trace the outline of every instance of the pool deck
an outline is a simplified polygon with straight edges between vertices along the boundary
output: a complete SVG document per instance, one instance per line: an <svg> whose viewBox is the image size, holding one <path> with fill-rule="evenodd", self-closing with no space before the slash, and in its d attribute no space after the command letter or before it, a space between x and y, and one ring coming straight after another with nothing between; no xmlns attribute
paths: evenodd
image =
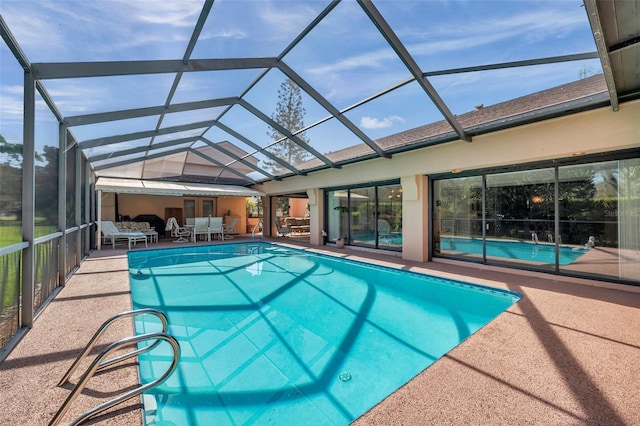
<svg viewBox="0 0 640 426"><path fill-rule="evenodd" d="M398 257L348 249L336 249L329 246L313 247L300 241L281 238L273 242L375 263L508 289L522 294L524 298L356 421L355 425L607 425L640 425L640 288L612 284L607 288L595 286L590 281L458 262L440 261L426 263L408 262ZM34 325L0 366L0 425L47 425L69 392L69 386L57 387L57 383L76 355L103 321L115 313L131 309L125 250L108 248L92 253L36 320ZM137 380L136 364L130 361L95 376L71 407L61 424L67 424L87 409L136 386ZM99 416L99 425L142 425L141 400L137 397ZM109 329L97 348L133 334L131 320L122 320ZM161 242L151 247L177 247L170 242ZM303 424L314 424L314 419L301 419ZM77 383L77 372L70 382Z"/></svg>

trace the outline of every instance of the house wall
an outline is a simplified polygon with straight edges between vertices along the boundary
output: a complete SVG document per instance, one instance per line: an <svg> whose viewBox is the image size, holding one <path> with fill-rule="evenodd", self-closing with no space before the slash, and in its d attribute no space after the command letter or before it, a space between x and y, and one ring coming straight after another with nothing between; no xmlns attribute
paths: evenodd
<svg viewBox="0 0 640 426"><path fill-rule="evenodd" d="M276 181L266 182L256 188L270 195L304 191L309 188L320 188L393 179L403 176L443 173L458 168L465 170L568 157L577 152L588 154L640 147L640 100L621 104L617 113L607 107L474 137L472 142L457 141L393 155L391 159L376 159L344 166L340 169L329 169Z"/></svg>
<svg viewBox="0 0 640 426"><path fill-rule="evenodd" d="M102 214L101 219L108 221L116 221L115 212L115 193L105 193L101 193L101 210Z"/></svg>
<svg viewBox="0 0 640 426"><path fill-rule="evenodd" d="M291 207L289 211L290 216L295 217L304 217L307 213L307 209L308 199L296 198L290 198L289 203Z"/></svg>
<svg viewBox="0 0 640 426"><path fill-rule="evenodd" d="M401 178L403 182L418 182L426 175L450 172L455 169L469 170L572 157L576 153L593 154L640 147L640 100L621 104L619 112L606 107L474 137L472 142L457 141L394 155L391 159L377 159L344 166L340 169L330 169L262 184L260 190L269 194L280 194L311 189L318 189ZM405 232L403 238L403 257L419 260L427 257L427 245L426 225L422 223L429 217L426 199L428 186L423 184L416 199L409 200L405 197L403 204L403 212L421 223L419 233ZM406 222L402 229L415 229ZM322 217L317 217L318 223L323 223ZM312 229L312 235L320 231Z"/></svg>
<svg viewBox="0 0 640 426"><path fill-rule="evenodd" d="M165 214L165 208L183 208L181 197L156 196L152 195L128 194L118 194L119 215L128 215L132 219L141 214L154 214L166 221ZM104 206L103 204L103 217L104 215Z"/></svg>

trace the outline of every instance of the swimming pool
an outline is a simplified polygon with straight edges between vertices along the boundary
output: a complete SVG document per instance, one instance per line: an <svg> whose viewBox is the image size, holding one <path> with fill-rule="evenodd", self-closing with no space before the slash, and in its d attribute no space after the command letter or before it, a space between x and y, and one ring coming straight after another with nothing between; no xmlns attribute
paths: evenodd
<svg viewBox="0 0 640 426"><path fill-rule="evenodd" d="M166 313L169 320L169 332L180 341L182 353L178 368L168 380L143 398L147 424L283 424L346 425L367 411L517 301L520 296L516 293L326 256L264 243L236 243L229 244L128 252L133 309L154 307ZM145 384L162 373L171 359L170 352L159 347L139 357L140 379ZM135 321L136 333L155 331L159 326L156 319L142 316Z"/></svg>
<svg viewBox="0 0 640 426"><path fill-rule="evenodd" d="M383 246L395 246L402 247L402 233L398 232L385 235L380 235L379 240L379 244ZM376 232L362 232L360 233L353 233L353 242L358 243L362 243L368 245L375 245L376 241Z"/></svg>
<svg viewBox="0 0 640 426"><path fill-rule="evenodd" d="M555 245L553 244L511 240L488 240L486 242L486 253L487 257L495 257L508 259L551 264L555 264ZM476 238L448 237L441 237L441 252L453 252L465 254L482 255L483 249L482 239ZM560 245L559 248L559 265L569 265L581 256L586 253L586 249Z"/></svg>

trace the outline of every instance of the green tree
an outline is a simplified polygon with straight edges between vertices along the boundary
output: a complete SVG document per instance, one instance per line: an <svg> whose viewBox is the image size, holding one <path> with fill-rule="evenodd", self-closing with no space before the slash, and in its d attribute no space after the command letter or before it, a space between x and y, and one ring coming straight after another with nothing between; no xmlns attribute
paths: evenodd
<svg viewBox="0 0 640 426"><path fill-rule="evenodd" d="M58 156L63 154L59 154L59 148L44 145L42 155L44 165L36 165L35 171L36 189L36 205L35 205L37 220L43 225L57 225L58 215Z"/></svg>
<svg viewBox="0 0 640 426"><path fill-rule="evenodd" d="M4 154L4 156L0 156L0 159L6 159L6 163L3 162L2 164L6 164L16 168L21 169L22 161L22 153L23 149L22 144L12 144L6 141L6 140L0 133L0 154ZM36 161L43 161L43 159L36 151L35 156Z"/></svg>
<svg viewBox="0 0 640 426"><path fill-rule="evenodd" d="M5 213L14 213L20 216L21 205L22 173L22 145L10 143L0 134L0 212Z"/></svg>
<svg viewBox="0 0 640 426"><path fill-rule="evenodd" d="M292 133L304 128L304 116L306 112L302 103L301 88L290 79L288 79L282 83L278 92L278 102L275 113L270 117L277 123ZM280 158L292 165L300 164L308 159L310 153L289 138L279 143L270 147L269 151L279 158ZM282 166L276 162L269 159L264 162L264 168L275 174L283 170ZM282 138L285 136L273 127L268 134L274 141ZM309 142L304 132L295 135L302 141L308 144Z"/></svg>

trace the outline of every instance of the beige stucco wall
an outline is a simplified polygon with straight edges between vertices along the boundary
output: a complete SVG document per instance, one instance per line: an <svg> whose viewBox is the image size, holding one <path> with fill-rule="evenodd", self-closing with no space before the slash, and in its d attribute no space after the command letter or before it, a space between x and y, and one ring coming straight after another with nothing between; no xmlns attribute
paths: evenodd
<svg viewBox="0 0 640 426"><path fill-rule="evenodd" d="M202 200L212 198L192 197L183 197L131 194L118 194L118 209L120 214L129 216L132 218L142 214L154 214L166 221L165 212L165 208L177 208L184 209L184 199L196 200L196 215L202 215ZM223 196L225 197L217 197L217 215L222 216L230 209L232 215L239 216L237 228L240 232L245 232L247 219L246 210L246 201L245 197ZM112 193L102 193L102 220L108 220L115 221L115 195Z"/></svg>
<svg viewBox="0 0 640 426"><path fill-rule="evenodd" d="M304 217L307 212L307 206L308 200L301 198L292 198L288 201L291 207L289 212L290 216L297 217Z"/></svg>
<svg viewBox="0 0 640 426"><path fill-rule="evenodd" d="M304 191L309 188L328 187L398 178L405 176L448 172L456 168L473 169L568 157L577 152L598 153L640 147L640 100L622 104L617 112L608 107L474 137L471 143L457 141L394 155L391 159L377 159L345 166L340 169L331 169L310 173L306 176L298 176L265 183L258 188L268 194Z"/></svg>
<svg viewBox="0 0 640 426"><path fill-rule="evenodd" d="M474 137L472 142L457 141L394 155L391 159L376 159L345 166L340 169L324 170L282 180L265 183L258 188L269 195L282 194L306 190L402 178L402 182L420 182L422 193L410 201L406 196L403 202L403 229L415 230L418 223L418 232L405 233L403 237L403 257L414 260L425 260L427 255L426 238L428 216L426 199L428 186L421 178L426 175L450 172L454 169L468 170L571 157L576 153L592 154L640 147L640 101L621 103L619 112L607 107ZM315 225L323 223L321 215L323 210L312 204L311 210ZM322 198L322 191L318 191L318 197ZM312 235L317 232L312 225Z"/></svg>

